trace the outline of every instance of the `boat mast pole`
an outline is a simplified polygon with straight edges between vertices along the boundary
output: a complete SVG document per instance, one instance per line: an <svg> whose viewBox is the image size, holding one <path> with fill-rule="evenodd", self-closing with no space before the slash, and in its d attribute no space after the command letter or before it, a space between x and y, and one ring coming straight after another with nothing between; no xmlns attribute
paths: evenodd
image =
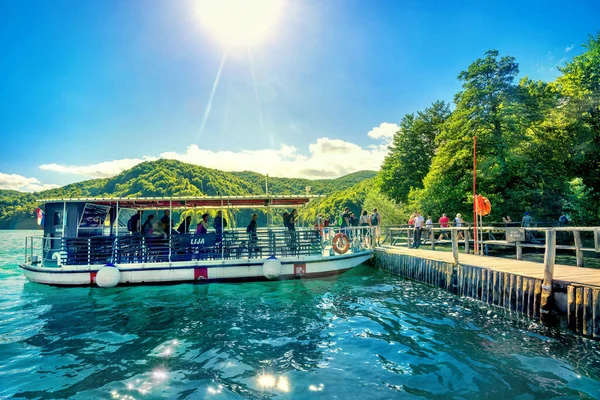
<svg viewBox="0 0 600 400"><path fill-rule="evenodd" d="M63 201L63 206L62 225L62 232L61 237L63 237L65 236L66 222L66 201Z"/></svg>
<svg viewBox="0 0 600 400"><path fill-rule="evenodd" d="M120 211L119 206L119 201L117 201L116 204L116 228L115 230L117 238L119 234L119 215Z"/></svg>
<svg viewBox="0 0 600 400"><path fill-rule="evenodd" d="M221 219L220 224L221 222L221 233L220 244L219 242L221 249L221 257L222 261L224 258L224 254L223 235L223 216L224 218L223 211L223 199L221 196L221 205L220 209L221 213Z"/></svg>
<svg viewBox="0 0 600 400"><path fill-rule="evenodd" d="M169 225L168 229L169 235L168 234L169 252L169 262L171 262L171 253L172 247L171 243L172 239L172 232L171 227L173 219L172 208L172 198L171 196L169 203L169 217L170 215L169 221Z"/></svg>

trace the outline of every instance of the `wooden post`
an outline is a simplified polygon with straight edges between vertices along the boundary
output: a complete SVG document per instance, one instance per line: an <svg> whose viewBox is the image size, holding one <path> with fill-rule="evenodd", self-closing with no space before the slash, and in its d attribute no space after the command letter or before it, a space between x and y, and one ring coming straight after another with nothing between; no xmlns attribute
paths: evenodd
<svg viewBox="0 0 600 400"><path fill-rule="evenodd" d="M518 260L522 260L522 249L521 242L516 242L516 259Z"/></svg>
<svg viewBox="0 0 600 400"><path fill-rule="evenodd" d="M470 248L469 250L470 242L470 230L467 228L465 231L464 239L465 241L465 254L470 254Z"/></svg>
<svg viewBox="0 0 600 400"><path fill-rule="evenodd" d="M454 228L451 233L452 246L452 250L455 263L455 265L459 265L458 246L458 237L457 232Z"/></svg>
<svg viewBox="0 0 600 400"><path fill-rule="evenodd" d="M584 263L581 236L580 231L573 231L575 247L576 249L576 262L578 267L583 267Z"/></svg>
<svg viewBox="0 0 600 400"><path fill-rule="evenodd" d="M430 230L430 236L431 246L431 250L435 250L435 233L433 229L433 227L431 227Z"/></svg>
<svg viewBox="0 0 600 400"><path fill-rule="evenodd" d="M554 306L552 288L553 276L555 261L556 231L553 228L546 231L546 242L544 262L544 277L542 287L540 310L540 319L542 323L549 325L556 324L558 320Z"/></svg>

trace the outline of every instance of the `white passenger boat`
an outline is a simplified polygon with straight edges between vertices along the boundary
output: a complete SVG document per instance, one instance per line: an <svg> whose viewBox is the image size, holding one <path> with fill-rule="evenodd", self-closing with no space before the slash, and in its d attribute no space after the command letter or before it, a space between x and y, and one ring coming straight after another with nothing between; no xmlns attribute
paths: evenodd
<svg viewBox="0 0 600 400"><path fill-rule="evenodd" d="M361 264L372 257L372 228L338 228L312 225L292 231L271 225L273 213L301 207L317 196L250 196L236 197L137 198L82 198L43 200L45 210L44 235L27 237L25 244L25 262L20 265L27 279L33 282L62 286L95 285L106 287L133 284L167 284L189 282L204 283L220 281L231 282L325 277L342 273ZM162 236L146 236L128 230L128 220L139 210L143 211L142 222L151 211L160 220L159 210L175 211L220 209L231 214L234 210L266 208L267 227L258 229L255 234L246 232L246 227L202 234L172 232Z"/></svg>

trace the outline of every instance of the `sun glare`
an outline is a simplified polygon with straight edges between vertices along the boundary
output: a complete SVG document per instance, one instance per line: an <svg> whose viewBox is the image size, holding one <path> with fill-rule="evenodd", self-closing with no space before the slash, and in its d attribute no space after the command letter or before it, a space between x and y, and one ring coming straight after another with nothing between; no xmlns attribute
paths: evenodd
<svg viewBox="0 0 600 400"><path fill-rule="evenodd" d="M228 48L235 47L251 47L265 40L274 32L282 12L283 0L197 0L196 12L203 28L207 29L218 41Z"/></svg>

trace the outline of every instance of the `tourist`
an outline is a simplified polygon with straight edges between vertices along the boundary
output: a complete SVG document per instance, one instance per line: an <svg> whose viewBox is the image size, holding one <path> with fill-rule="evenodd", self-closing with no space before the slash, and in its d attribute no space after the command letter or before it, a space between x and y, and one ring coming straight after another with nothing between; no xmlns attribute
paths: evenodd
<svg viewBox="0 0 600 400"><path fill-rule="evenodd" d="M222 216L222 212L220 209L217 213L216 217L214 219L213 224L216 234L216 242L221 242L222 240L222 236L224 229L228 227L227 220Z"/></svg>
<svg viewBox="0 0 600 400"><path fill-rule="evenodd" d="M147 219L142 226L142 235L147 237L151 235L152 233L152 228L153 224L154 216L155 215L151 214L147 217Z"/></svg>
<svg viewBox="0 0 600 400"><path fill-rule="evenodd" d="M208 221L209 215L208 213L204 213L201 218L202 218L200 222L197 226L196 233L197 234L203 235L208 233L208 226L209 228Z"/></svg>
<svg viewBox="0 0 600 400"><path fill-rule="evenodd" d="M444 212L442 216L439 220L440 228L448 228L449 226L449 219L445 213ZM446 230L441 230L439 237L438 236L438 241L441 241L443 237L444 238L449 238L449 232Z"/></svg>
<svg viewBox="0 0 600 400"><path fill-rule="evenodd" d="M177 229L177 231L181 234L187 234L189 231L192 217L191 216L187 216L179 226Z"/></svg>
<svg viewBox="0 0 600 400"><path fill-rule="evenodd" d="M530 214L529 216L529 212L525 212L525 214L522 219L522 226L525 227L530 227L533 220L531 216Z"/></svg>
<svg viewBox="0 0 600 400"><path fill-rule="evenodd" d="M456 217L454 220L455 226L458 228L462 227L462 225L464 222L460 213L457 213ZM458 239L460 240L464 240L464 236L462 230L458 230Z"/></svg>
<svg viewBox="0 0 600 400"><path fill-rule="evenodd" d="M289 239L289 246L291 251L295 253L297 246L297 242L295 229L295 225L298 215L298 211L294 208L289 214L287 218L287 224Z"/></svg>
<svg viewBox="0 0 600 400"><path fill-rule="evenodd" d="M369 218L367 210L363 210L361 215L359 219L359 224L362 228L361 230L361 234L363 238L363 243L368 246L369 237L368 232L369 234L369 229L365 228L369 226L370 226L370 218Z"/></svg>
<svg viewBox="0 0 600 400"><path fill-rule="evenodd" d="M139 236L141 231L141 225L142 211L138 210L130 219L128 222L128 230L135 236Z"/></svg>
<svg viewBox="0 0 600 400"><path fill-rule="evenodd" d="M502 217L503 222L507 224L511 223L513 222L510 216L507 215L506 217Z"/></svg>
<svg viewBox="0 0 600 400"><path fill-rule="evenodd" d="M380 233L380 228L381 218L377 208L374 208L372 213L370 217L370 225L375 227L375 241L376 245L379 245Z"/></svg>
<svg viewBox="0 0 600 400"><path fill-rule="evenodd" d="M164 231L168 234L170 234L172 230L170 229L174 226L174 222L171 221L170 216L170 211L165 209L163 217L161 218L160 222L162 222L164 226Z"/></svg>
<svg viewBox="0 0 600 400"><path fill-rule="evenodd" d="M415 212L414 215L413 219L414 223L414 239L413 244L410 248L418 249L420 246L421 237L422 229L424 225L424 218L419 212Z"/></svg>
<svg viewBox="0 0 600 400"><path fill-rule="evenodd" d="M433 227L432 217L430 216L428 216L426 221L425 224L426 228L429 230L431 230Z"/></svg>
<svg viewBox="0 0 600 400"><path fill-rule="evenodd" d="M246 230L248 237L249 242L248 247L248 251L249 257L253 257L252 256L253 251L256 254L258 250L257 243L258 243L257 230L257 222L258 214L254 213L251 218L252 218Z"/></svg>
<svg viewBox="0 0 600 400"><path fill-rule="evenodd" d="M565 214L563 214L559 217L558 221L558 225L561 226L567 226L569 223L570 222L568 218Z"/></svg>

